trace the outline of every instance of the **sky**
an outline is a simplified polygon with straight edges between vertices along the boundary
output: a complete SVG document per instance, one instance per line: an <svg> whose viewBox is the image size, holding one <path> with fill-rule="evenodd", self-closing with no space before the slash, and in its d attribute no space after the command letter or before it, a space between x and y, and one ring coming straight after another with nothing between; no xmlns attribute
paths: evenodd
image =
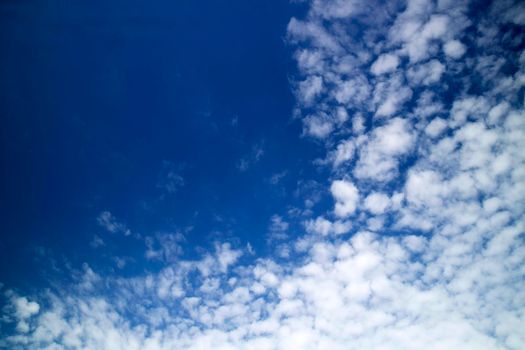
<svg viewBox="0 0 525 350"><path fill-rule="evenodd" d="M426 0L302 0L160 1L153 3L126 1L5 0L0 3L0 285L0 349L127 349L161 350L254 349L525 349L525 98L525 3L511 0L478 1Z"/></svg>

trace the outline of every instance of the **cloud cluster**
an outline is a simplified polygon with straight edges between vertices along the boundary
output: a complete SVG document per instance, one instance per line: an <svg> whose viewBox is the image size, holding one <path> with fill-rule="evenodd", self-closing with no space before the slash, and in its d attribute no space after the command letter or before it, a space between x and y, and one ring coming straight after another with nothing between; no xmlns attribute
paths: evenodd
<svg viewBox="0 0 525 350"><path fill-rule="evenodd" d="M76 283L59 290L23 297L9 291L3 326L13 324L15 329L0 341L0 346L18 349L357 349L520 349L525 346L525 244L525 113L524 104L525 64L522 3L496 0L484 11L476 11L477 2L416 0L386 3L345 0L312 0L306 17L289 21L288 38L294 47L299 73L294 89L304 134L323 141L328 153L321 166L330 165L326 188L333 198L333 207L304 222L305 235L289 242L288 260L278 255L247 260L243 250L223 242L197 260L182 260L178 255L179 241L171 236L159 237L160 246L175 248L161 250L149 245L151 258L162 258L166 265L162 270L133 277L101 276L86 266ZM284 240L294 218L275 215L270 218L269 235ZM108 212L99 216L99 223L114 233L124 229Z"/></svg>

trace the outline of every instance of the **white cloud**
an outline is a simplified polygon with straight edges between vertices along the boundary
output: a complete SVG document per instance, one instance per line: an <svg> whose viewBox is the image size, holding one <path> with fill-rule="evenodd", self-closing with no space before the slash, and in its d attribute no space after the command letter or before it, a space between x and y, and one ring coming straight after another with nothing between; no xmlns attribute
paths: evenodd
<svg viewBox="0 0 525 350"><path fill-rule="evenodd" d="M413 148L415 139L414 135L410 132L408 122L400 118L393 118L385 125L374 129L367 143L359 150L359 158L354 171L355 176L362 179L371 179L379 181L390 181L396 174L399 160L399 157L407 153Z"/></svg>
<svg viewBox="0 0 525 350"><path fill-rule="evenodd" d="M115 217L108 211L102 211L97 218L98 224L104 228L109 232L114 233L124 233L126 236L131 234L131 231L127 228L125 224L117 221Z"/></svg>
<svg viewBox="0 0 525 350"><path fill-rule="evenodd" d="M375 192L370 194L365 198L364 203L364 207L369 211L374 214L381 214L385 212L389 208L391 204L390 199L385 193Z"/></svg>
<svg viewBox="0 0 525 350"><path fill-rule="evenodd" d="M325 236L333 234L337 235L346 233L350 231L352 227L351 221L345 221L337 220L333 222L330 221L321 216L316 218L315 220L312 219L305 222L305 227L307 232L319 234Z"/></svg>
<svg viewBox="0 0 525 350"><path fill-rule="evenodd" d="M182 244L184 241L184 236L180 233L160 233L153 237L145 237L145 244L147 248L145 254L146 258L154 260L158 260L166 262L172 262L179 258L179 256L183 253Z"/></svg>
<svg viewBox="0 0 525 350"><path fill-rule="evenodd" d="M366 78L360 75L352 79L339 82L337 87L334 93L334 97L337 102L344 105L360 104L366 101L369 97L371 92L371 88Z"/></svg>
<svg viewBox="0 0 525 350"><path fill-rule="evenodd" d="M289 223L283 220L284 219L280 216L275 214L270 218L269 233L269 239L272 240L280 240L288 238L287 232L289 227Z"/></svg>
<svg viewBox="0 0 525 350"><path fill-rule="evenodd" d="M333 122L323 115L315 116L312 115L307 117L303 120L304 128L304 132L305 134L316 138L323 139L329 136L332 132L334 128Z"/></svg>
<svg viewBox="0 0 525 350"><path fill-rule="evenodd" d="M337 180L332 182L330 190L336 202L334 210L335 214L339 217L344 218L349 216L355 212L359 198L359 193L356 187L351 182L344 180Z"/></svg>
<svg viewBox="0 0 525 350"><path fill-rule="evenodd" d="M464 55L466 51L466 47L460 41L456 40L450 40L444 44L443 49L446 55L454 59L458 59L462 57Z"/></svg>
<svg viewBox="0 0 525 350"><path fill-rule="evenodd" d="M299 83L298 98L308 105L312 103L318 95L322 92L323 88L323 79L319 76L312 76Z"/></svg>
<svg viewBox="0 0 525 350"><path fill-rule="evenodd" d="M429 123L425 129L425 133L431 137L434 138L438 137L447 127L447 123L444 119L440 118L435 118Z"/></svg>
<svg viewBox="0 0 525 350"><path fill-rule="evenodd" d="M483 115L487 113L489 109L489 105L484 97L472 97L470 96L454 101L450 115L451 115L451 123L454 127L463 125L469 118L474 119L479 119Z"/></svg>
<svg viewBox="0 0 525 350"><path fill-rule="evenodd" d="M348 161L352 159L354 155L355 151L355 144L353 140L347 140L340 143L332 155L333 161L333 167L337 167L343 163Z"/></svg>
<svg viewBox="0 0 525 350"><path fill-rule="evenodd" d="M378 57L376 61L372 64L371 68L371 72L375 75L379 75L391 72L396 70L400 63L399 57L397 55L388 53L389 54L383 54Z"/></svg>
<svg viewBox="0 0 525 350"><path fill-rule="evenodd" d="M389 117L395 115L401 108L412 96L413 92L409 87L405 85L401 75L395 75L387 80L378 82L375 87L373 95L373 102L377 107L375 114L375 116L382 117Z"/></svg>
<svg viewBox="0 0 525 350"><path fill-rule="evenodd" d="M217 260L219 264L221 271L225 273L228 269L230 265L234 264L242 255L242 252L239 250L232 249L231 244L228 243L216 244L216 252Z"/></svg>
<svg viewBox="0 0 525 350"><path fill-rule="evenodd" d="M26 297L18 297L14 296L12 302L15 308L15 314L19 320L24 320L38 313L40 309L39 303L33 301L29 301Z"/></svg>
<svg viewBox="0 0 525 350"><path fill-rule="evenodd" d="M429 85L434 84L440 81L442 76L445 71L445 66L438 61L435 59L423 64L417 65L408 69L407 73L407 77L410 82L414 85Z"/></svg>

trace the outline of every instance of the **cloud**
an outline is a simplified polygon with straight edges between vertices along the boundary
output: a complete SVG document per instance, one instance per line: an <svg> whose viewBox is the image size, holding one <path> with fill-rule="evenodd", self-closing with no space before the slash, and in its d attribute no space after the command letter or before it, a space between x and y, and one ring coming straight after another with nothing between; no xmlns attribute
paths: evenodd
<svg viewBox="0 0 525 350"><path fill-rule="evenodd" d="M380 75L391 72L396 70L400 63L399 57L394 54L381 54L371 66L371 72L375 75Z"/></svg>
<svg viewBox="0 0 525 350"><path fill-rule="evenodd" d="M332 182L330 190L336 202L334 210L336 216L343 218L347 217L354 213L356 209L359 198L359 193L357 188L351 182L344 180L337 180Z"/></svg>
<svg viewBox="0 0 525 350"><path fill-rule="evenodd" d="M442 76L445 71L445 66L438 61L439 60L434 59L426 63L417 65L408 69L407 73L407 77L410 82L414 85L429 85L437 83L440 81Z"/></svg>
<svg viewBox="0 0 525 350"><path fill-rule="evenodd" d="M217 349L522 349L525 344L525 296L523 233L525 229L525 117L522 91L525 73L522 53L508 49L510 34L521 21L519 2L501 1L467 19L466 2L417 0L380 6L375 3L312 0L306 18L290 20L287 37L294 48L301 81L315 82L311 77L322 79L322 91L296 100L306 135L316 137L325 149L328 161L316 163L326 178L313 181L300 180L294 199L304 202L311 219L295 216L307 231L297 239L284 239L288 252L249 257L233 243L217 242L191 259L179 256L155 271L144 271L132 276L100 275L88 267L73 276L74 282L30 297L10 297L4 323L13 323L15 329L0 340L0 348ZM376 75L371 68L387 52L400 56L398 65ZM275 215L270 218L269 231L287 232L295 218ZM122 227L108 211L98 222L108 230L122 231ZM336 203L333 210L323 205L321 190L329 189ZM338 117L342 107L348 119ZM387 66L377 64L378 73Z"/></svg>
<svg viewBox="0 0 525 350"><path fill-rule="evenodd" d="M337 220L333 222L328 220L323 217L319 217L314 220L312 219L305 222L305 228L307 232L319 234L325 236L333 234L337 235L342 234L349 232L352 228L352 223L349 221L345 221Z"/></svg>
<svg viewBox="0 0 525 350"><path fill-rule="evenodd" d="M454 59L458 59L462 57L465 53L466 52L466 48L460 41L456 40L450 40L444 44L443 49L446 55Z"/></svg>
<svg viewBox="0 0 525 350"><path fill-rule="evenodd" d="M105 245L105 243L103 239L97 235L94 235L94 236L90 243L90 246L94 248L97 248Z"/></svg>
<svg viewBox="0 0 525 350"><path fill-rule="evenodd" d="M447 127L447 123L444 119L440 118L435 118L426 126L425 131L426 134L431 137L434 138L438 137Z"/></svg>
<svg viewBox="0 0 525 350"><path fill-rule="evenodd" d="M275 185L276 185L282 181L282 179L288 175L288 171L287 170L283 170L283 171L276 173L271 176L269 180L270 184Z"/></svg>
<svg viewBox="0 0 525 350"><path fill-rule="evenodd" d="M326 138L330 135L334 128L333 122L325 115L322 114L318 115L311 115L303 119L304 127L304 134L317 138L322 139Z"/></svg>
<svg viewBox="0 0 525 350"><path fill-rule="evenodd" d="M331 155L332 161L334 167L337 167L345 162L352 160L354 156L356 146L355 145L355 141L351 139L340 142L335 151Z"/></svg>
<svg viewBox="0 0 525 350"><path fill-rule="evenodd" d="M256 164L261 160L265 153L264 146L264 140L253 145L250 153L237 161L236 165L237 169L241 172L245 172L251 167Z"/></svg>
<svg viewBox="0 0 525 350"><path fill-rule="evenodd" d="M282 240L288 238L287 232L289 227L289 223L285 221L284 221L282 217L278 215L273 215L270 219L270 223L268 231L269 231L269 239L272 240Z"/></svg>
<svg viewBox="0 0 525 350"><path fill-rule="evenodd" d="M117 221L115 217L108 211L102 211L97 218L98 224L111 233L122 233L127 236L131 234L131 232L124 223Z"/></svg>
<svg viewBox="0 0 525 350"><path fill-rule="evenodd" d="M390 199L387 194L376 192L370 194L365 198L364 203L364 207L369 211L374 214L382 214L388 209L391 204Z"/></svg>
<svg viewBox="0 0 525 350"><path fill-rule="evenodd" d="M184 163L177 165L172 162L168 161L162 161L162 169L159 175L159 179L157 183L157 187L163 191L163 196L173 194L179 191L185 184L185 179L179 174L185 167Z"/></svg>
<svg viewBox="0 0 525 350"><path fill-rule="evenodd" d="M153 237L145 237L145 244L147 248L145 255L147 259L163 261L164 262L172 262L177 259L183 252L182 244L185 240L184 235L179 232L174 233L160 233Z"/></svg>
<svg viewBox="0 0 525 350"><path fill-rule="evenodd" d="M390 181L397 173L397 169L400 157L408 153L414 147L415 137L411 131L407 120L399 118L393 118L386 125L375 128L366 142L359 152L359 157L354 171L355 177L363 179L370 179L378 181Z"/></svg>
<svg viewBox="0 0 525 350"><path fill-rule="evenodd" d="M323 82L322 77L316 76L312 76L305 80L299 83L298 98L304 103L308 105L312 103L318 95L322 92L323 88Z"/></svg>

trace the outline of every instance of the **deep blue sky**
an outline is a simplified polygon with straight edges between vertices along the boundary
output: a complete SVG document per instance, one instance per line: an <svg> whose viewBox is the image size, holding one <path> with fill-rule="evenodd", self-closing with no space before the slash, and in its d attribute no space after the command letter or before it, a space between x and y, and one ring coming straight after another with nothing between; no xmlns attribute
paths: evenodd
<svg viewBox="0 0 525 350"><path fill-rule="evenodd" d="M76 268L83 262L104 268L112 255L125 256L143 252L143 241L107 234L95 219L103 211L109 211L133 232L143 236L194 227L186 236L189 247L207 246L214 236L239 238L242 244L249 242L260 251L266 250L265 239L270 215L284 211L293 201L298 179L309 180L309 165L321 149L301 137L301 123L292 119L293 99L289 84L294 67L291 48L285 43L286 26L291 16L305 12L301 5L280 1L229 1L227 6L217 1L164 1L153 3L129 1L3 1L0 5L0 111L0 217L2 238L0 242L0 281L21 288L36 283L44 273L51 273L53 263L60 268L68 264ZM174 193L167 193L160 187L171 171L184 178L184 185ZM95 249L89 245L95 235L103 237L107 247ZM271 175L287 172L278 186L269 185ZM248 159L249 167L245 172L238 169L240 159ZM137 261L126 268L141 270L146 267ZM253 160L258 149L264 152L257 162Z"/></svg>

